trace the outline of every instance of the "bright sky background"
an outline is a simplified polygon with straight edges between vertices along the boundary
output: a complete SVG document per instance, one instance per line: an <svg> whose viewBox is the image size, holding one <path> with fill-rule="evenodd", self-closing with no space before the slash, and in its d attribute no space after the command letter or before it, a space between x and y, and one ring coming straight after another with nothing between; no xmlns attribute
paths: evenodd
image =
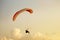
<svg viewBox="0 0 60 40"><path fill-rule="evenodd" d="M33 34L34 33L38 32L45 33L52 33L57 32L55 33L60 32L60 0L0 0L0 35L2 35L8 33L14 28L16 27L21 29L21 30L23 33L26 28L26 26L30 26L29 27ZM33 10L33 14L31 15L27 13L29 12L25 12L19 15L14 23L12 20L12 18L15 12L21 9L23 9L24 8L31 8Z"/></svg>

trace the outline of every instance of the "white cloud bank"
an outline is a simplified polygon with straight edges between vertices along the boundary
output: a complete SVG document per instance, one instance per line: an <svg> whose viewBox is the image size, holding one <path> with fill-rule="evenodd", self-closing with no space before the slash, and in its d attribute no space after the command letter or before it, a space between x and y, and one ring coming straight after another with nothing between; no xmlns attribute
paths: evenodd
<svg viewBox="0 0 60 40"><path fill-rule="evenodd" d="M42 33L38 33L40 32L33 34L35 35L25 34L21 33L21 30L17 28L16 27L13 31L12 29L11 36L9 37L5 36L0 38L0 40L48 40L48 38L44 35Z"/></svg>
<svg viewBox="0 0 60 40"><path fill-rule="evenodd" d="M21 39L22 38L22 34L20 30L21 29L15 28L12 32L11 38L12 37L14 39Z"/></svg>

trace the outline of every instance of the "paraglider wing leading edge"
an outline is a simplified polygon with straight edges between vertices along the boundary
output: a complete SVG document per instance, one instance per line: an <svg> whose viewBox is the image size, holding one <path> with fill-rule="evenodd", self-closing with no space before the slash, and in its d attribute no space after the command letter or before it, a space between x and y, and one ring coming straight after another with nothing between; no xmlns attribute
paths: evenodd
<svg viewBox="0 0 60 40"><path fill-rule="evenodd" d="M13 21L15 21L18 15L25 11L29 12L31 15L33 12L33 10L29 8L25 8L23 9L22 9L16 12L13 16Z"/></svg>

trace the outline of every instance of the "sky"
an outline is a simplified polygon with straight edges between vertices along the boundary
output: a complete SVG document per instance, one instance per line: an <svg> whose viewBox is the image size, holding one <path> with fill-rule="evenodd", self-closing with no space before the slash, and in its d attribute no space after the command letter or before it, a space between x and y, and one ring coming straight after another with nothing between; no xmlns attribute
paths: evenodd
<svg viewBox="0 0 60 40"><path fill-rule="evenodd" d="M6 35L10 33L10 31L14 29L15 28L20 28L23 34L26 29L26 26L28 26L28 27L32 34L33 33L40 32L44 34L45 33L60 33L60 0L0 0L0 35ZM31 16L28 12L24 12L17 17L16 21L13 21L12 18L15 12L18 12L16 11L20 10L24 8L31 8L33 10L33 14Z"/></svg>

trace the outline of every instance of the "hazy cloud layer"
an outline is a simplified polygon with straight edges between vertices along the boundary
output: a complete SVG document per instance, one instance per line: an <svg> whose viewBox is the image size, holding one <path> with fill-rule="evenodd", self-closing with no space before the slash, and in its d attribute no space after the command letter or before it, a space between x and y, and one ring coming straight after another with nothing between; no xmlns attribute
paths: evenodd
<svg viewBox="0 0 60 40"><path fill-rule="evenodd" d="M0 40L49 40L47 36L42 34L43 33L38 32L33 35L27 34L23 34L20 29L16 28L13 30L12 29L11 36L10 37L4 36L0 38Z"/></svg>

